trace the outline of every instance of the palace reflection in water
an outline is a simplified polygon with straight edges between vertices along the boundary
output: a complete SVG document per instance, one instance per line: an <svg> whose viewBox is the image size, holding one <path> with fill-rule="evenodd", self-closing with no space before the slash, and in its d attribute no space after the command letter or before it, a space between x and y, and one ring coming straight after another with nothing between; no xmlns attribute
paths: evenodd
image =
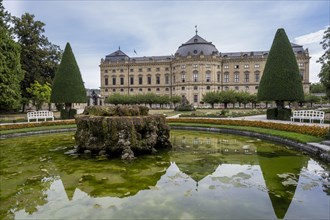
<svg viewBox="0 0 330 220"><path fill-rule="evenodd" d="M308 218L312 219L329 218L329 167L325 167L306 156L282 146L252 138L198 132L172 131L171 140L174 147L171 152L163 152L150 156L139 156L137 160L128 163L115 159L109 161L102 158L85 158L69 153L73 145L72 134L60 134L56 135L2 140L0 144L1 150L1 209L0 217L5 219L15 218L19 219L58 218L62 219L71 218L99 219L122 218L205 218L226 219L230 218L247 219L275 219Z"/></svg>

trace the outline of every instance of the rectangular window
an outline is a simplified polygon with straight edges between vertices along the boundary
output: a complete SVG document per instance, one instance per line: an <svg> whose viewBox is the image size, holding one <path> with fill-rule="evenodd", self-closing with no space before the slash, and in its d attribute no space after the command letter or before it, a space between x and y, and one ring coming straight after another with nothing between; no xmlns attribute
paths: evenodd
<svg viewBox="0 0 330 220"><path fill-rule="evenodd" d="M142 85L143 83L143 77L141 76L139 76L139 85Z"/></svg>
<svg viewBox="0 0 330 220"><path fill-rule="evenodd" d="M165 84L169 84L169 75L165 75Z"/></svg>
<svg viewBox="0 0 330 220"><path fill-rule="evenodd" d="M120 84L123 85L124 85L124 78L122 76L120 79Z"/></svg>
<svg viewBox="0 0 330 220"><path fill-rule="evenodd" d="M105 78L105 85L108 85L108 78Z"/></svg>
<svg viewBox="0 0 330 220"><path fill-rule="evenodd" d="M194 86L194 90L198 90L198 86Z"/></svg>
<svg viewBox="0 0 330 220"><path fill-rule="evenodd" d="M217 76L217 82L220 82L220 73L218 73Z"/></svg>
<svg viewBox="0 0 330 220"><path fill-rule="evenodd" d="M124 72L124 70L122 69L120 69L120 72Z"/></svg>
<svg viewBox="0 0 330 220"><path fill-rule="evenodd" d="M239 69L239 65L234 65L234 69Z"/></svg>
<svg viewBox="0 0 330 220"><path fill-rule="evenodd" d="M211 68L211 65L210 64L206 64L206 68Z"/></svg>
<svg viewBox="0 0 330 220"><path fill-rule="evenodd" d="M112 85L116 85L116 78L112 78Z"/></svg>
<svg viewBox="0 0 330 220"><path fill-rule="evenodd" d="M108 70L103 71L106 73L108 73Z"/></svg>
<svg viewBox="0 0 330 220"><path fill-rule="evenodd" d="M194 95L194 102L197 103L198 101L198 95L196 95L198 94Z"/></svg>
<svg viewBox="0 0 330 220"><path fill-rule="evenodd" d="M181 87L181 90L185 90L185 87Z"/></svg>
<svg viewBox="0 0 330 220"><path fill-rule="evenodd" d="M260 68L260 65L259 64L255 64L254 67L255 68Z"/></svg>
<svg viewBox="0 0 330 220"><path fill-rule="evenodd" d="M150 72L151 70L151 68L147 68L147 71Z"/></svg>
<svg viewBox="0 0 330 220"><path fill-rule="evenodd" d="M156 68L156 71L160 71L160 68Z"/></svg>
<svg viewBox="0 0 330 220"><path fill-rule="evenodd" d="M193 67L195 69L199 68L198 67L198 64L194 64Z"/></svg>
<svg viewBox="0 0 330 220"><path fill-rule="evenodd" d="M156 76L156 84L160 84L160 76Z"/></svg>
<svg viewBox="0 0 330 220"><path fill-rule="evenodd" d="M211 81L211 77L210 73L207 73L206 76L206 81L209 82Z"/></svg>
<svg viewBox="0 0 330 220"><path fill-rule="evenodd" d="M260 78L260 74L258 73L256 74L255 75L255 82L259 82Z"/></svg>
<svg viewBox="0 0 330 220"><path fill-rule="evenodd" d="M249 64L245 64L244 67L246 69L250 68L249 67Z"/></svg>
<svg viewBox="0 0 330 220"><path fill-rule="evenodd" d="M156 88L156 91L160 91L160 88Z"/></svg>
<svg viewBox="0 0 330 220"><path fill-rule="evenodd" d="M229 82L229 74L225 74L224 77L224 82L227 83Z"/></svg>
<svg viewBox="0 0 330 220"><path fill-rule="evenodd" d="M148 83L150 86L151 82L151 76L148 76L147 81L148 79Z"/></svg>
<svg viewBox="0 0 330 220"><path fill-rule="evenodd" d="M229 65L224 65L224 69L229 69Z"/></svg>
<svg viewBox="0 0 330 220"><path fill-rule="evenodd" d="M249 73L245 73L245 82L249 82Z"/></svg>
<svg viewBox="0 0 330 220"><path fill-rule="evenodd" d="M134 77L130 77L130 84L133 85L134 83Z"/></svg>
<svg viewBox="0 0 330 220"><path fill-rule="evenodd" d="M139 91L142 92L144 90L141 88L139 88Z"/></svg>
<svg viewBox="0 0 330 220"><path fill-rule="evenodd" d="M183 65L182 64L181 69L185 69L186 67L187 66Z"/></svg>
<svg viewBox="0 0 330 220"><path fill-rule="evenodd" d="M236 73L234 75L234 82L237 82L235 83L239 82L239 75L240 74Z"/></svg>
<svg viewBox="0 0 330 220"><path fill-rule="evenodd" d="M141 68L139 68L138 71L141 72L144 70Z"/></svg>
<svg viewBox="0 0 330 220"><path fill-rule="evenodd" d="M151 91L151 88L148 88L148 91Z"/></svg>
<svg viewBox="0 0 330 220"><path fill-rule="evenodd" d="M132 68L131 67L130 72L134 72L134 69Z"/></svg>
<svg viewBox="0 0 330 220"><path fill-rule="evenodd" d="M298 63L299 67L304 67L304 63Z"/></svg>
<svg viewBox="0 0 330 220"><path fill-rule="evenodd" d="M169 68L167 67L166 66L165 71L169 71Z"/></svg>
<svg viewBox="0 0 330 220"><path fill-rule="evenodd" d="M117 71L114 69L112 69L112 73L115 73Z"/></svg>
<svg viewBox="0 0 330 220"><path fill-rule="evenodd" d="M194 82L198 82L198 73L193 73Z"/></svg>

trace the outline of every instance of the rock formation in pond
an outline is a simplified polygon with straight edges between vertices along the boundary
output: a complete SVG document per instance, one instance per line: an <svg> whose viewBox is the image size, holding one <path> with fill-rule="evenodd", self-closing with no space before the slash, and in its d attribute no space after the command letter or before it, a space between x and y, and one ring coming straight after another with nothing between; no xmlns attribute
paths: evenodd
<svg viewBox="0 0 330 220"><path fill-rule="evenodd" d="M101 155L114 156L121 155L121 158L129 160L134 158L136 154L145 153L152 153L162 148L171 148L172 146L169 140L170 129L165 120L165 116L161 115L148 115L148 108L143 106L93 106L89 107L86 107L82 115L78 115L76 118L77 130L75 136L78 152L83 153L88 153Z"/></svg>

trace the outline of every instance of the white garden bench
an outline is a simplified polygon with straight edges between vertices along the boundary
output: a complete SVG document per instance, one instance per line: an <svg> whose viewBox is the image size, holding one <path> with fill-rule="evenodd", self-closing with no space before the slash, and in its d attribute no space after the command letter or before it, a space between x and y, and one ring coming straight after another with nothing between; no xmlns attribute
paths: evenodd
<svg viewBox="0 0 330 220"><path fill-rule="evenodd" d="M27 115L28 122L30 122L31 119L36 119L36 122L38 122L38 119L44 119L45 122L47 118L51 118L52 120L53 121L54 121L54 117L53 112L49 111L34 111L32 112L28 112Z"/></svg>
<svg viewBox="0 0 330 220"><path fill-rule="evenodd" d="M295 119L299 119L301 123L304 119L309 120L311 124L313 121L314 120L318 120L321 122L319 123L324 123L324 115L325 115L323 111L311 110L299 110L297 111L293 111L293 115L294 116L290 117L292 122L294 122Z"/></svg>

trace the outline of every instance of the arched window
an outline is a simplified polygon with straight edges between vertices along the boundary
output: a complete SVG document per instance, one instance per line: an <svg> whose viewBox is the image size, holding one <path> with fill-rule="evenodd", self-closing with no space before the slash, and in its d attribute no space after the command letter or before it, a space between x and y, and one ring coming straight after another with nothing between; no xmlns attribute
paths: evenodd
<svg viewBox="0 0 330 220"><path fill-rule="evenodd" d="M193 80L194 82L198 82L198 71L196 70L194 71L193 72Z"/></svg>

